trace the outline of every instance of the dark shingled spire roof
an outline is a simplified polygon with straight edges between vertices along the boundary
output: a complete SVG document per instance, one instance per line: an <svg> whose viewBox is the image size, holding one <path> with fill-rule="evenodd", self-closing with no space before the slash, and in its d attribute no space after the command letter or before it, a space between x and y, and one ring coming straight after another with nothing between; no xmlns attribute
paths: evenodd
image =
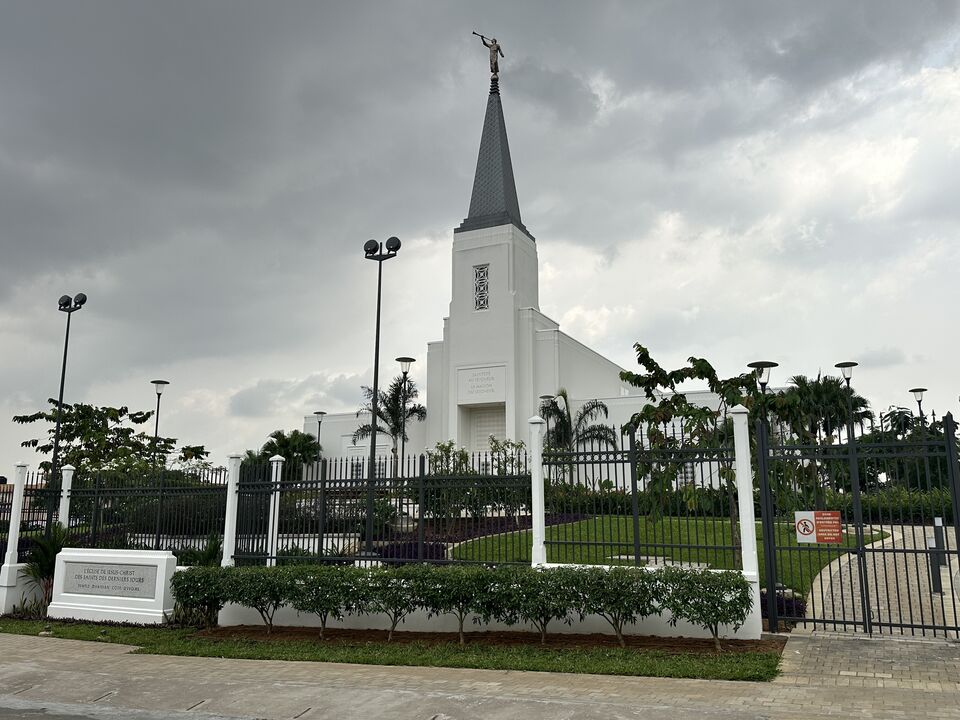
<svg viewBox="0 0 960 720"><path fill-rule="evenodd" d="M513 224L533 240L533 237L522 223L499 92L498 80L495 76L491 81L491 87L486 110L470 206L468 216L454 232L459 232L508 224Z"/></svg>

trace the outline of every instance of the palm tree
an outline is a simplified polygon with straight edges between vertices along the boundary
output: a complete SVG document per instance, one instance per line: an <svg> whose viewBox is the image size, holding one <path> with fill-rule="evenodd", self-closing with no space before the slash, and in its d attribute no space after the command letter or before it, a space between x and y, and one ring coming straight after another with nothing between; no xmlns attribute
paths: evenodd
<svg viewBox="0 0 960 720"><path fill-rule="evenodd" d="M560 388L555 398L543 401L540 407L540 413L548 423L549 427L545 440L546 446L554 449L575 452L580 445L595 443L601 446L617 447L617 434L613 427L593 422L600 417L608 418L608 409L605 403L597 399L585 402L573 416L571 412L571 405L566 388ZM558 400L562 400L562 407Z"/></svg>
<svg viewBox="0 0 960 720"><path fill-rule="evenodd" d="M398 375L390 383L386 391L379 390L378 395L376 427L377 431L390 437L392 442L392 453L396 459L398 452L398 444L409 439L406 430L412 420L423 421L426 417L426 408L415 401L419 394L415 382L408 376L404 385L404 375ZM370 414L373 396L373 389L367 386L361 386L366 401L357 412L358 417L364 414ZM354 445L360 440L369 437L373 428L371 421L360 425L354 433L352 439Z"/></svg>
<svg viewBox="0 0 960 720"><path fill-rule="evenodd" d="M261 447L260 456L267 459L275 455L280 455L288 462L304 465L316 462L323 450L315 436L295 429L287 433L280 428L269 435L269 440Z"/></svg>
<svg viewBox="0 0 960 720"><path fill-rule="evenodd" d="M862 396L847 388L844 380L838 377L818 375L814 380L802 375L795 375L789 381L791 387L777 394L773 399L772 408L775 415L788 426L793 434L808 441L833 437L835 433L846 428L851 411L854 424L859 426L875 417L869 406L869 402Z"/></svg>

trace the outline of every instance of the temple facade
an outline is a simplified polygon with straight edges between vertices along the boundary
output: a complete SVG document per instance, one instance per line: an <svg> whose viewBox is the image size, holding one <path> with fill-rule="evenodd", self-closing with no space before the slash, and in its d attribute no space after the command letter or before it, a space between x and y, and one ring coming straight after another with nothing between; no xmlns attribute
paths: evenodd
<svg viewBox="0 0 960 720"><path fill-rule="evenodd" d="M427 344L427 379L425 391L426 421L410 423L406 448L415 453L449 439L473 452L488 448L489 437L526 439L528 418L538 413L541 395L554 395L560 387L566 388L575 412L579 403L601 398L610 409L609 424L621 425L647 401L619 379L621 367L560 330L559 325L539 310L537 243L522 221L497 78L493 78L489 92L468 215L452 234L452 294L448 316L443 319L442 339ZM325 416L319 436L327 456L369 454L369 441L352 444L352 434L367 418L345 413ZM390 437L378 437L378 453L388 453L393 449ZM304 431L317 434L317 419L312 415L304 417ZM701 399L710 404L709 393Z"/></svg>

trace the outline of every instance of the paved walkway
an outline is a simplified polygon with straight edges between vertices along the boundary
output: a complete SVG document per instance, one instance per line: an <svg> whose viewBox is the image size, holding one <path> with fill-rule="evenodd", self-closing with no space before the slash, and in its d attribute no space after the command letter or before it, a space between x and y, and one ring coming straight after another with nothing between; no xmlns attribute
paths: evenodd
<svg viewBox="0 0 960 720"><path fill-rule="evenodd" d="M943 593L933 593L930 578L929 557L925 552L928 540L934 537L934 526L896 525L875 525L865 528L865 532L885 532L888 537L867 546L866 565L871 617L875 621L893 625L908 624L940 628L927 629L878 626L874 631L884 634L939 636L957 639L958 613L960 606L960 586L956 575L959 569L955 538L952 526L946 528L945 536L949 565L940 569ZM814 580L807 598L807 617L818 619L845 619L862 624L861 593L856 554L845 554L824 568ZM825 627L830 630L857 630L857 625L831 624ZM825 625L817 624L815 629L823 629Z"/></svg>
<svg viewBox="0 0 960 720"><path fill-rule="evenodd" d="M470 670L131 655L127 646L12 635L0 635L0 718L4 708L42 707L44 703L82 704L87 708L124 708L174 713L187 711L233 717L282 719L498 720L507 718L601 720L636 718L660 720L701 717L739 720L776 717L790 720L845 717L894 718L960 718L960 645L943 641L867 640L849 636L816 635L791 638L786 647L783 676L773 683L755 683ZM85 717L101 717L91 710Z"/></svg>

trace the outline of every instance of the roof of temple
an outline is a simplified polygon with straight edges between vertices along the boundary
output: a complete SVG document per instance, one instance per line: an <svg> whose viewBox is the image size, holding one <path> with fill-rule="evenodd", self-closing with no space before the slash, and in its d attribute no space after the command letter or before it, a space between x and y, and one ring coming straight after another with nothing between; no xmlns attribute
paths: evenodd
<svg viewBox="0 0 960 720"><path fill-rule="evenodd" d="M513 224L533 240L533 237L522 223L497 79L495 75L491 81L490 93L488 99L468 216L454 232L459 232L508 224Z"/></svg>

